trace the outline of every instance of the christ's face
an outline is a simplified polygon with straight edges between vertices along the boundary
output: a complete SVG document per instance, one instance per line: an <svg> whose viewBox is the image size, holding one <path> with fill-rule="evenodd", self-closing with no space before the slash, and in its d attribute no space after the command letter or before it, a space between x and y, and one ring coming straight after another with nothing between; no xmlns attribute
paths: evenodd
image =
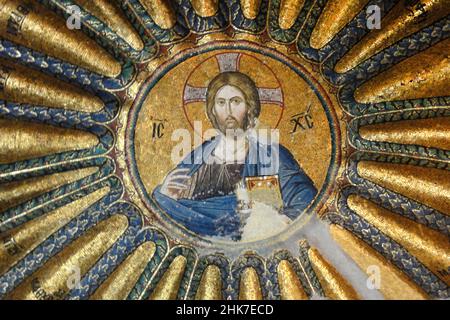
<svg viewBox="0 0 450 320"><path fill-rule="evenodd" d="M225 133L229 130L235 131L240 129L245 130L247 118L247 106L244 95L241 90L236 87L228 85L225 85L217 91L215 98L213 112L216 118L220 131Z"/></svg>

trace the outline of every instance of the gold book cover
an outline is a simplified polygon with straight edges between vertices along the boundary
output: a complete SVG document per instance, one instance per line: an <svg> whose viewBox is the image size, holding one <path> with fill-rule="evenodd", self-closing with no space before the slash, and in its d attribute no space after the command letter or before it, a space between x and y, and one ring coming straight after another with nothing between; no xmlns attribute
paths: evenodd
<svg viewBox="0 0 450 320"><path fill-rule="evenodd" d="M250 198L251 200L271 205L278 209L281 209L283 205L283 201L279 184L279 180L277 174L272 176L264 176L248 177L245 179Z"/></svg>

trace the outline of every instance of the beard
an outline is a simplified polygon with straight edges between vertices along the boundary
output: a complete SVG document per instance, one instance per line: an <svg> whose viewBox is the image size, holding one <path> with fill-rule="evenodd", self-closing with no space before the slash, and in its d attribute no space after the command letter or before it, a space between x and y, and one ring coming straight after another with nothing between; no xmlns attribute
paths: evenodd
<svg viewBox="0 0 450 320"><path fill-rule="evenodd" d="M225 121L225 128L228 129L236 129L240 128L242 129L237 119L231 116L229 116Z"/></svg>
<svg viewBox="0 0 450 320"><path fill-rule="evenodd" d="M220 131L225 134L230 134L237 135L245 130L247 126L247 119L243 119L242 123L240 122L234 117L230 115L222 122L218 123Z"/></svg>

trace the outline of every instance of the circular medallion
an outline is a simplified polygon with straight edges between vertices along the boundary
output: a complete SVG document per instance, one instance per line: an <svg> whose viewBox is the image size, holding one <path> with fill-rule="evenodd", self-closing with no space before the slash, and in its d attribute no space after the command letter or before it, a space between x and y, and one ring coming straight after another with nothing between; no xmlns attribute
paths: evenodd
<svg viewBox="0 0 450 320"><path fill-rule="evenodd" d="M146 206L163 228L180 237L222 245L256 242L263 244L270 238L279 238L303 228L312 214L319 213L329 194L337 172L340 154L340 131L333 107L323 88L306 69L274 51L244 43L236 45L205 46L183 52L161 67L145 82L130 112L127 127L127 163L133 182ZM230 98L229 117L234 119L233 90L228 93L220 89L228 86L237 89L237 96L241 92L246 111L256 104L259 112L254 118L254 125L244 128L245 141L241 149L236 138L236 146L223 149L227 155L242 149L244 155L233 163L227 160L220 164L209 164L227 140L225 132L218 127L215 110L222 93L225 104ZM269 144L272 159L271 168L266 170L260 151ZM252 148L256 148L256 158L250 163ZM213 110L209 115L208 106ZM257 97L251 95L257 91Z"/></svg>

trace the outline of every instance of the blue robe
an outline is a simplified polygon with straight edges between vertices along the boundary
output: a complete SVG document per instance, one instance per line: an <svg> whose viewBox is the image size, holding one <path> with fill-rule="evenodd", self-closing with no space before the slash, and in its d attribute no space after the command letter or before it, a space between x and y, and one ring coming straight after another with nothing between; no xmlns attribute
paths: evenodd
<svg viewBox="0 0 450 320"><path fill-rule="evenodd" d="M312 201L317 194L317 190L311 180L301 168L290 152L281 145L263 145L255 140L250 140L249 149L245 162L243 173L243 178L248 177L272 175L278 175L283 203L282 213L292 219L296 219ZM164 211L173 219L191 231L203 236L224 236L239 240L240 230L240 219L236 210L237 201L235 195L218 196L200 200L181 199L175 200L165 195L160 192L161 185L153 191L153 198ZM189 168L187 175L192 176L203 164L202 159L208 159L220 140L215 137L202 145L185 158L176 168Z"/></svg>

